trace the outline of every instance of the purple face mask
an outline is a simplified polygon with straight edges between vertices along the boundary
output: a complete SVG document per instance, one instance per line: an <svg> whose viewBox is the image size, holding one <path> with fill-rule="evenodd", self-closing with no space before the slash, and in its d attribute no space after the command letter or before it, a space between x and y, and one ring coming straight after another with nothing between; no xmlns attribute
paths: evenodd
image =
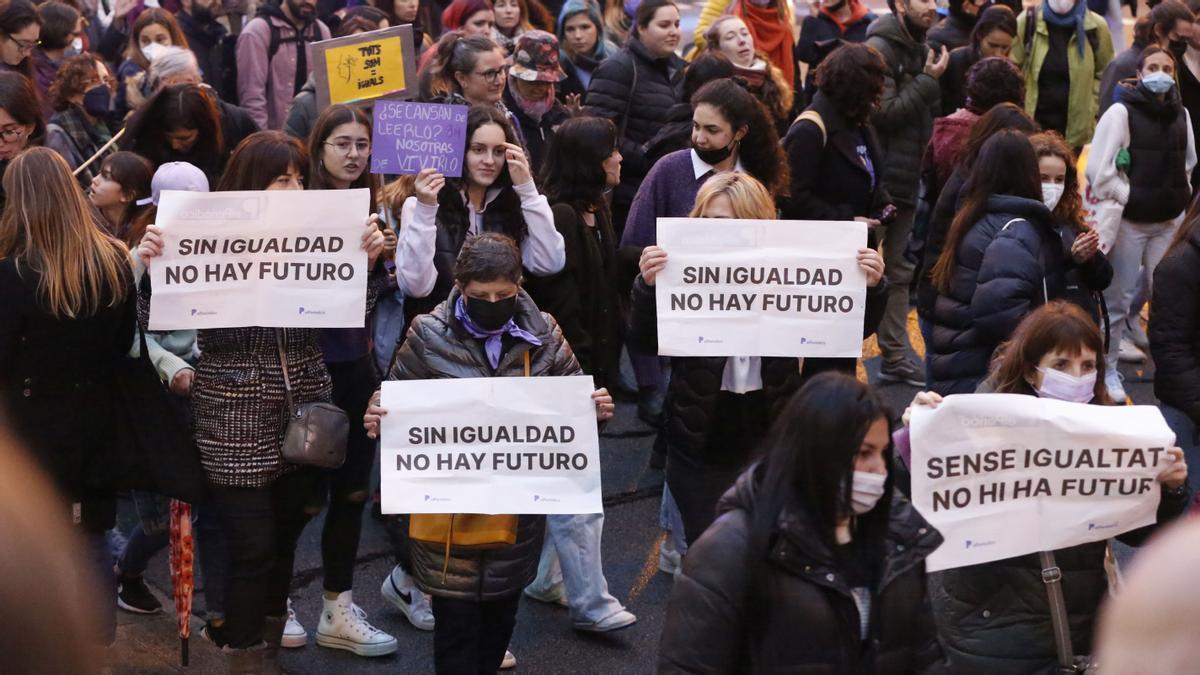
<svg viewBox="0 0 1200 675"><path fill-rule="evenodd" d="M1058 370L1038 367L1037 371L1042 374L1042 381L1041 386L1036 388L1037 392L1040 397L1070 402L1089 403L1094 397L1094 390L1097 378L1096 371L1077 377Z"/></svg>

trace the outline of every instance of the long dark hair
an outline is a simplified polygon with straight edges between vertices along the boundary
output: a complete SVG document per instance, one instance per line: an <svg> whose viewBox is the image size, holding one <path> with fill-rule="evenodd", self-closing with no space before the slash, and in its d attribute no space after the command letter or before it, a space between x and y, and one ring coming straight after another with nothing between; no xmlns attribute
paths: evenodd
<svg viewBox="0 0 1200 675"><path fill-rule="evenodd" d="M994 195L1008 195L1041 201L1042 196L1037 157L1032 144L1026 135L1016 130L1007 129L994 134L984 145L964 186L957 214L950 226L943 249L932 270L934 285L943 293L947 292L957 263L957 250L965 235L986 212L988 199Z"/></svg>
<svg viewBox="0 0 1200 675"><path fill-rule="evenodd" d="M502 129L507 143L520 145L515 130L505 115L492 105L475 105L470 108L468 115L462 178L449 178L438 195L439 211L444 209L448 212L466 212L467 207L462 196L467 190L468 183L466 153L469 153L473 135L481 127L494 123ZM500 188L500 193L489 205L489 212L493 209L507 215L506 234L521 244L527 235L528 229L522 213L520 199L512 186L511 175L506 161L503 169L489 188ZM466 225L466 217L453 217L449 221Z"/></svg>
<svg viewBox="0 0 1200 675"><path fill-rule="evenodd" d="M356 123L366 127L369 141L372 134L372 123L363 110L356 106L348 104L333 104L322 112L315 121L308 142L308 152L310 160L309 176L310 180L309 189L334 189L322 160L326 143L337 127L346 124ZM349 188L371 188L371 212L375 212L375 189L374 178L367 165ZM369 165L369 157L363 157L364 164Z"/></svg>
<svg viewBox="0 0 1200 675"><path fill-rule="evenodd" d="M789 164L780 144L773 120L763 103L732 79L719 79L704 85L691 99L693 110L702 103L714 107L731 126L734 132L746 126L747 132L738 145L737 156L746 171L760 181L776 197L787 196L789 183Z"/></svg>
<svg viewBox="0 0 1200 675"><path fill-rule="evenodd" d="M543 162L540 180L541 190L550 204L567 203L580 212L605 209L606 174L602 164L618 146L616 128L610 119L595 117L574 117L563 122L552 137Z"/></svg>
<svg viewBox="0 0 1200 675"><path fill-rule="evenodd" d="M309 161L306 150L299 140L288 134L278 131L259 131L245 138L235 149L215 191L264 190L276 179L292 170L300 172L306 183L308 177Z"/></svg>
<svg viewBox="0 0 1200 675"><path fill-rule="evenodd" d="M1010 8L1001 4L988 7L980 13L970 35L970 45L975 58L980 58L980 43L991 33L998 30L1007 34L1015 39L1017 35L1017 25L1016 16Z"/></svg>
<svg viewBox="0 0 1200 675"><path fill-rule="evenodd" d="M839 372L825 372L811 379L783 405L762 446L762 458L754 470L756 489L747 548L748 607L764 608L778 602L768 585L768 557L779 530L780 515L787 513L805 521L832 553L837 550L836 528L851 513L851 484L856 460L871 424L890 417L887 407L875 388ZM853 518L853 540L869 562L881 560L890 514L893 472L889 470L883 496L870 512ZM883 456L888 467L892 466L892 448L890 443ZM757 620L764 620L768 612L756 611Z"/></svg>
<svg viewBox="0 0 1200 675"><path fill-rule="evenodd" d="M147 159L133 152L119 151L103 159L99 174L119 184L123 193L127 193L131 198L125 213L125 222L117 223L109 223L112 233L131 247L136 246L144 233L144 226L140 228L136 227L142 213L148 209L148 205L138 205L138 201L151 196L151 184L155 168Z"/></svg>
<svg viewBox="0 0 1200 675"><path fill-rule="evenodd" d="M121 143L121 149L134 151L150 160L156 167L170 161L186 161L195 165L212 178L220 173L225 147L216 96L207 89L194 84L180 84L163 88L153 94L133 115L127 125L127 132ZM166 137L167 132L180 129L193 129L199 132L199 137L192 149L182 154L172 149Z"/></svg>

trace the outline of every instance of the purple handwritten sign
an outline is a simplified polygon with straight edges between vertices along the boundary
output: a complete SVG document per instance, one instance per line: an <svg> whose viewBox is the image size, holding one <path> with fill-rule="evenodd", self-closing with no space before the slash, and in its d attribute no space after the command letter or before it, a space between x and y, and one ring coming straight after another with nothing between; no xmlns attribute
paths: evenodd
<svg viewBox="0 0 1200 675"><path fill-rule="evenodd" d="M465 152L468 106L435 104L387 100L375 100L374 105L373 134L371 172L378 174L415 174L425 168L436 168L447 177L461 177Z"/></svg>

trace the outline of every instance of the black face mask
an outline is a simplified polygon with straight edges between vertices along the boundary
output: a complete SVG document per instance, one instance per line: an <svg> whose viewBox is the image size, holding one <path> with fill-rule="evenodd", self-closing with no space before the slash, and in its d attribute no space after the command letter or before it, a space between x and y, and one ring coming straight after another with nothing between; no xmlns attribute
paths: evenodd
<svg viewBox="0 0 1200 675"><path fill-rule="evenodd" d="M466 297L466 305L467 313L475 324L484 331L495 331L500 329L510 321L515 315L517 300L516 295L493 302L480 298Z"/></svg>
<svg viewBox="0 0 1200 675"><path fill-rule="evenodd" d="M1187 42L1178 40L1169 40L1168 50L1175 56L1177 61L1183 57L1188 47Z"/></svg>
<svg viewBox="0 0 1200 675"><path fill-rule="evenodd" d="M693 148L699 158L706 163L714 166L730 157L737 142L733 141L728 145L722 148L716 149L707 149Z"/></svg>

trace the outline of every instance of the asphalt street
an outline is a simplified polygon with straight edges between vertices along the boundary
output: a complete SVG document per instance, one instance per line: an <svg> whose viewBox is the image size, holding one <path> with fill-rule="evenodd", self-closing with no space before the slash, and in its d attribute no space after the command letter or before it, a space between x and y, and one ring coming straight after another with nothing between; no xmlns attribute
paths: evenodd
<svg viewBox="0 0 1200 675"><path fill-rule="evenodd" d="M638 623L622 631L605 635L582 634L572 629L566 609L523 599L511 648L518 659L517 673L628 674L653 672L657 644L672 583L670 576L657 573L658 519L662 475L647 467L653 441L652 430L637 420L633 405L623 404L601 438L601 459L606 510L603 555L610 590L639 617ZM321 604L320 520L314 521L305 532L297 554L292 600L298 616L311 635L307 647L285 651L282 662L288 672L300 674L363 673L432 673L432 634L413 629L403 617L380 598L379 586L394 564L382 525L367 515L356 574L355 601L366 611L374 625L398 637L401 647L395 656L367 659L317 646L313 640ZM147 617L120 613L116 672L123 675L184 672L223 673L221 657L198 634L199 620L194 618L190 668L179 667L179 646L173 617L163 614ZM1151 366L1123 368L1128 392L1135 403L1152 403ZM152 562L147 581L169 608L170 587L165 553ZM881 390L897 415L909 403L917 389L902 385L884 385ZM878 368L878 357L866 360L866 370L873 381ZM197 593L195 611L203 611L202 593ZM132 522L132 514L126 509L125 522Z"/></svg>

